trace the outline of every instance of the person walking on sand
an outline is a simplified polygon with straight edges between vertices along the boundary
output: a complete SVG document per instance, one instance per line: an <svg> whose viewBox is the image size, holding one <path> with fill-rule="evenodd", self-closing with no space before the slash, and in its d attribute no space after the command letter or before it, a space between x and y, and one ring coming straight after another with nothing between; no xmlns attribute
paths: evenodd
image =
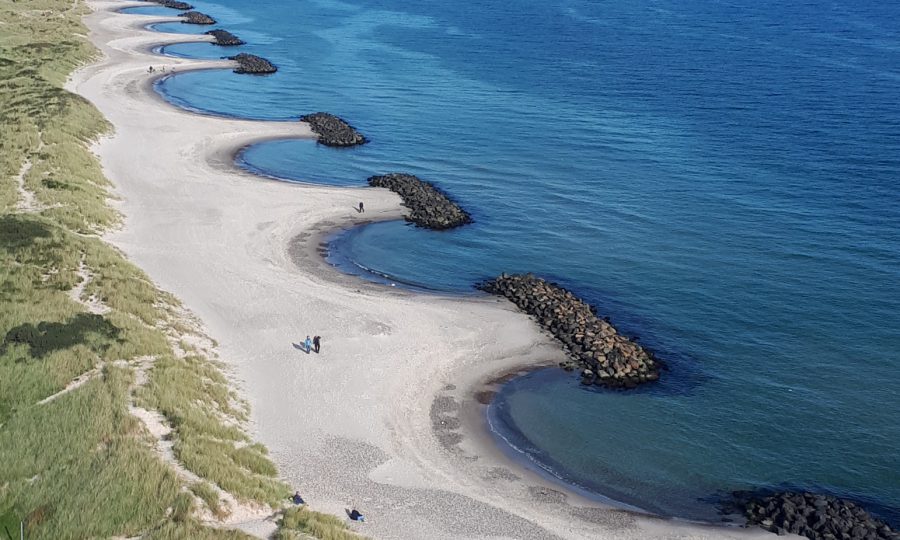
<svg viewBox="0 0 900 540"><path fill-rule="evenodd" d="M364 204L361 200L359 203L358 209L358 213L365 213Z"/></svg>
<svg viewBox="0 0 900 540"><path fill-rule="evenodd" d="M320 340L321 340L320 336L317 335L313 337L313 342L314 352L318 354L320 351Z"/></svg>
<svg viewBox="0 0 900 540"><path fill-rule="evenodd" d="M310 337L311 336L307 336L304 343L307 354L309 354L311 350L312 344Z"/></svg>

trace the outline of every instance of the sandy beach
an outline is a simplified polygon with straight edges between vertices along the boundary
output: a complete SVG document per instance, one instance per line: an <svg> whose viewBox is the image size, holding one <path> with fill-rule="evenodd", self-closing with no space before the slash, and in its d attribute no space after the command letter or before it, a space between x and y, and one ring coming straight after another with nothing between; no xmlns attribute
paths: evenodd
<svg viewBox="0 0 900 540"><path fill-rule="evenodd" d="M121 14L115 10L145 2L95 2L86 23L103 56L97 63L77 71L66 87L90 100L114 126L114 134L94 146L107 176L113 183L125 224L107 237L161 287L177 296L202 322L252 410L251 434L269 449L282 477L303 495L313 509L343 516L346 508L359 508L368 521L353 528L373 538L770 538L764 531L715 527L660 519L605 507L517 465L495 447L485 427L484 407L474 395L499 374L563 359L561 346L505 300L483 297L460 298L404 291L342 275L322 259L323 241L329 233L368 221L398 219L403 213L399 197L386 190L282 182L253 175L234 166L234 154L246 145L269 138L315 138L305 123L237 120L193 113L168 104L153 89L154 78L188 70L230 68L232 61L200 61L154 55L151 50L159 44L210 40L209 36L165 34L143 29L150 23L180 19ZM322 335L322 353L307 354L297 346L309 335ZM244 529L265 534L268 527L248 522ZM354 210L359 201L366 203L364 215ZM168 73L147 73L151 65Z"/></svg>

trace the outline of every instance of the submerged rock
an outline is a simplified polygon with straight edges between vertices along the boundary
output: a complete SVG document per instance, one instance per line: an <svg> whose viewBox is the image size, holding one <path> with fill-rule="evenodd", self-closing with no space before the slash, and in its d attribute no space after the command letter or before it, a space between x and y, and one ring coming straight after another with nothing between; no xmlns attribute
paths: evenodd
<svg viewBox="0 0 900 540"><path fill-rule="evenodd" d="M734 492L735 507L743 512L747 519L748 526L755 525L780 535L789 533L801 535L813 540L832 540L837 539L860 540L900 540L900 534L884 522L874 517L856 503L828 495L817 494L808 492L782 492L765 495L742 492Z"/></svg>
<svg viewBox="0 0 900 540"><path fill-rule="evenodd" d="M530 315L564 345L571 354L572 361L561 362L560 366L571 372L577 367L582 368L582 383L621 388L633 388L641 384L658 380L661 364L651 353L618 332L608 321L598 317L590 305L562 287L530 274L520 275L503 275L483 283L477 287L490 293L506 297L524 312Z"/></svg>
<svg viewBox="0 0 900 540"><path fill-rule="evenodd" d="M179 15L185 19L181 23L191 24L206 25L216 24L216 21L210 16L200 12L194 11L188 11Z"/></svg>
<svg viewBox="0 0 900 540"><path fill-rule="evenodd" d="M267 74L274 73L278 70L272 63L265 59L258 56L245 53L243 53L228 58L237 62L239 66L233 70L235 73L250 74Z"/></svg>
<svg viewBox="0 0 900 540"><path fill-rule="evenodd" d="M405 219L421 227L439 230L452 228L473 222L470 215L466 212L441 191L429 182L424 181L413 175L400 173L394 173L385 175L369 177L368 182L370 186L388 188L401 196L403 203L411 212Z"/></svg>
<svg viewBox="0 0 900 540"><path fill-rule="evenodd" d="M233 34L225 30L219 29L208 31L204 33L213 36L215 39L214 44L221 46L236 46L244 44L246 43Z"/></svg>
<svg viewBox="0 0 900 540"><path fill-rule="evenodd" d="M302 116L299 120L309 123L312 129L318 136L318 142L327 146L344 147L359 145L364 144L368 141L364 136L342 119L329 113L319 112Z"/></svg>

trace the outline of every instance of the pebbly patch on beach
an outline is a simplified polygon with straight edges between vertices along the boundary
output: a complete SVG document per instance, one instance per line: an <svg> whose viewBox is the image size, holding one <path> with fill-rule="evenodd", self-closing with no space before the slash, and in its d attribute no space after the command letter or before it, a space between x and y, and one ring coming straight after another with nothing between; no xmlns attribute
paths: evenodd
<svg viewBox="0 0 900 540"><path fill-rule="evenodd" d="M216 24L216 20L206 14L196 11L188 11L179 15L179 16L185 19L181 22L186 24L209 25Z"/></svg>
<svg viewBox="0 0 900 540"><path fill-rule="evenodd" d="M339 147L346 147L360 145L367 143L368 141L364 136L344 120L332 114L323 112L308 114L300 117L300 120L309 124L311 128L318 136L318 142L326 146Z"/></svg>
<svg viewBox="0 0 900 540"><path fill-rule="evenodd" d="M439 189L430 183L422 180L412 174L396 173L373 176L368 179L369 186L387 188L401 196L404 206L410 209L410 214L406 216L407 220L421 227L437 230L445 230L473 222L471 216Z"/></svg>
<svg viewBox="0 0 900 540"><path fill-rule="evenodd" d="M563 343L571 354L572 360L559 364L569 372L578 367L582 369L582 383L619 388L634 388L640 384L659 380L660 363L651 353L627 337L620 335L609 322L598 317L591 306L562 287L530 274L518 275L501 274L498 278L484 282L477 287L492 294L503 296L511 301L521 310L534 317L537 322Z"/></svg>
<svg viewBox="0 0 900 540"><path fill-rule="evenodd" d="M215 39L214 44L221 46L238 46L246 43L233 34L225 30L219 29L215 30L208 31L204 33L213 36Z"/></svg>
<svg viewBox="0 0 900 540"><path fill-rule="evenodd" d="M158 4L164 7L179 10L189 10L194 9L192 5L182 1L172 0L146 0L146 1Z"/></svg>
<svg viewBox="0 0 900 540"><path fill-rule="evenodd" d="M277 72L277 67L266 59L258 56L245 53L242 53L228 58L235 61L239 64L233 71L240 74L269 74Z"/></svg>
<svg viewBox="0 0 900 540"><path fill-rule="evenodd" d="M832 496L805 492L782 492L766 495L743 492L734 492L735 507L747 517L748 526L756 525L766 530L782 535L790 533L804 536L812 540L900 540L900 532L895 531L886 523L874 517L856 503Z"/></svg>

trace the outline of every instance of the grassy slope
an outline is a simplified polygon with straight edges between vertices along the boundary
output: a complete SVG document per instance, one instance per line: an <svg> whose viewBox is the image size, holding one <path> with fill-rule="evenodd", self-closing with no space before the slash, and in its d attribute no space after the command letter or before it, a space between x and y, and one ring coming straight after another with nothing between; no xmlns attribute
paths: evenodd
<svg viewBox="0 0 900 540"><path fill-rule="evenodd" d="M29 538L70 538L145 535L152 538L246 538L241 533L203 528L194 517L199 505L207 505L214 514L222 515L217 489L228 490L237 500L277 505L289 493L260 445L251 444L240 426L247 412L230 389L217 364L179 340L186 329L179 318L176 299L158 290L143 273L97 236L120 219L106 203L109 184L87 146L110 128L97 110L85 100L62 89L66 75L95 55L80 19L87 10L78 0L0 0L0 465L0 539L24 520ZM129 403L160 412L171 425L175 456L185 468L206 480L188 485L156 454L152 437L129 411ZM28 207L16 181L24 170L23 185L33 201ZM93 313L85 307L90 296L106 309ZM79 378L87 382L44 403ZM146 382L137 383L137 372L146 369ZM81 283L82 295L74 300L72 291Z"/></svg>
<svg viewBox="0 0 900 540"><path fill-rule="evenodd" d="M311 511L304 507L295 507L285 511L280 522L280 527L274 538L278 540L299 540L309 538L316 538L324 540L359 540L363 538L349 530L343 521L334 516Z"/></svg>

